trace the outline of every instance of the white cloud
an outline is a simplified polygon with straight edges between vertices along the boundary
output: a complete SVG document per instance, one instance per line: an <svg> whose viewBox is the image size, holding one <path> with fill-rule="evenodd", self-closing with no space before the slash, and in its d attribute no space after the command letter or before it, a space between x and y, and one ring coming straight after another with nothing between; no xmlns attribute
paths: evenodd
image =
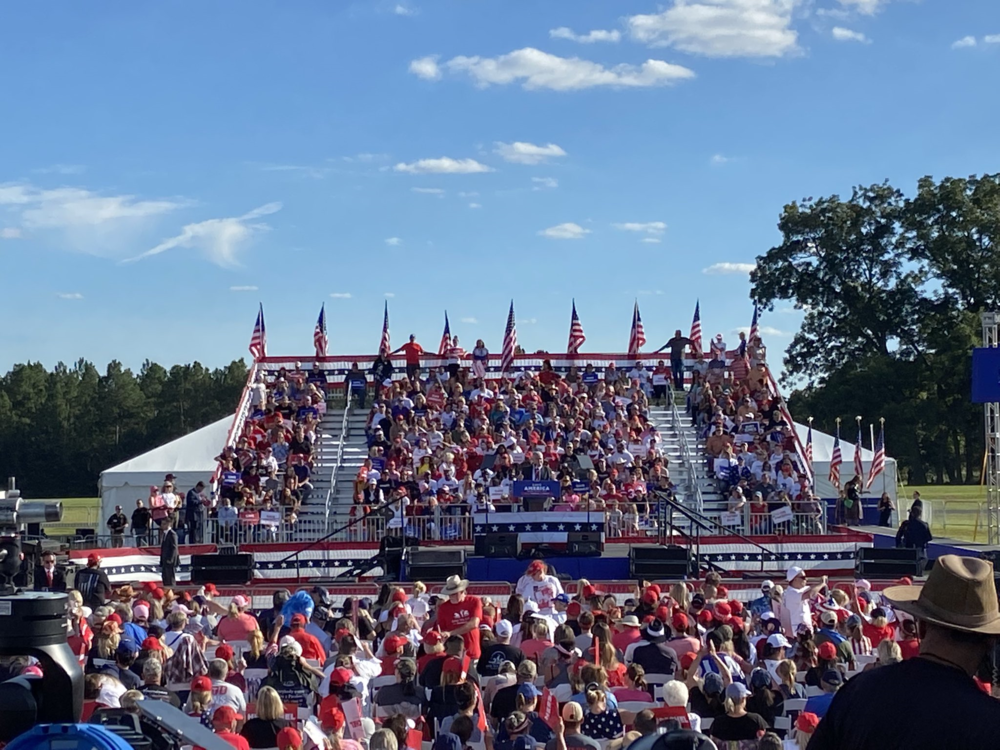
<svg viewBox="0 0 1000 750"><path fill-rule="evenodd" d="M995 34L993 35L987 35L983 37L983 41L987 44L1000 44L1000 34Z"/></svg>
<svg viewBox="0 0 1000 750"><path fill-rule="evenodd" d="M534 325L538 322L537 318L518 318L516 322L520 325Z"/></svg>
<svg viewBox="0 0 1000 750"><path fill-rule="evenodd" d="M472 202L467 205L471 209L478 209L482 207L480 203Z"/></svg>
<svg viewBox="0 0 1000 750"><path fill-rule="evenodd" d="M397 237L392 237L385 239L385 244L391 246L399 246L402 242L401 238Z"/></svg>
<svg viewBox="0 0 1000 750"><path fill-rule="evenodd" d="M212 219L186 225L180 234L163 241L153 248L129 260L134 261L157 255L175 248L197 248L214 264L224 267L230 267L239 265L237 257L239 252L254 236L270 229L266 223L250 223L254 220L280 211L282 206L281 202L272 202L259 207L239 217Z"/></svg>
<svg viewBox="0 0 1000 750"><path fill-rule="evenodd" d="M140 200L129 194L105 195L84 188L66 187L43 189L28 183L0 183L0 205L22 229L32 230L34 234L57 233L59 245L70 249L103 257L119 257L131 250L142 235L165 214L190 204L182 199L166 200Z"/></svg>
<svg viewBox="0 0 1000 750"><path fill-rule="evenodd" d="M416 14L415 10L405 5L401 4L396 4L393 11L396 15L407 16L411 16Z"/></svg>
<svg viewBox="0 0 1000 750"><path fill-rule="evenodd" d="M385 292L384 295L387 298L393 298L396 296L395 293L391 292Z"/></svg>
<svg viewBox="0 0 1000 750"><path fill-rule="evenodd" d="M622 231L641 233L651 235L662 235L665 231L667 226L664 222L657 221L653 222L640 223L636 222L614 223L612 226Z"/></svg>
<svg viewBox="0 0 1000 750"><path fill-rule="evenodd" d="M380 153L371 153L363 152L354 155L341 157L344 162L351 163L369 163L388 159L388 154Z"/></svg>
<svg viewBox="0 0 1000 750"><path fill-rule="evenodd" d="M881 5L887 4L889 0L839 0L839 3L847 9L855 11L863 15L873 15L879 10Z"/></svg>
<svg viewBox="0 0 1000 750"><path fill-rule="evenodd" d="M21 238L22 234L21 230L19 228L11 227L6 227L1 229L0 230L0 239L16 239Z"/></svg>
<svg viewBox="0 0 1000 750"><path fill-rule="evenodd" d="M335 299L352 299L352 294L348 292L332 292L329 296Z"/></svg>
<svg viewBox="0 0 1000 750"><path fill-rule="evenodd" d="M83 174L86 170L85 165L71 164L62 164L60 163L33 170L35 173L42 174L75 175Z"/></svg>
<svg viewBox="0 0 1000 750"><path fill-rule="evenodd" d="M577 34L567 27L560 27L549 31L550 37L556 39L563 39L585 44L600 42L607 42L616 43L620 41L621 37L621 33L616 30L593 30L586 34Z"/></svg>
<svg viewBox="0 0 1000 750"><path fill-rule="evenodd" d="M467 324L478 324L479 321L474 317L465 317L460 319L460 322Z"/></svg>
<svg viewBox="0 0 1000 750"><path fill-rule="evenodd" d="M952 49L968 48L976 46L977 42L975 37L970 35L971 36L966 36L953 42L951 46Z"/></svg>
<svg viewBox="0 0 1000 750"><path fill-rule="evenodd" d="M471 197L475 197L479 196L479 191L461 191L456 194L460 197L466 198Z"/></svg>
<svg viewBox="0 0 1000 750"><path fill-rule="evenodd" d="M78 292L74 292L72 293L57 293L57 295L60 299L69 300L80 300L84 299L83 294Z"/></svg>
<svg viewBox="0 0 1000 750"><path fill-rule="evenodd" d="M685 52L712 57L781 57L798 53L797 33L791 26L793 13L803 0L674 0L672 6L657 14L634 15L625 19L629 34L634 40L654 47L669 46Z"/></svg>
<svg viewBox="0 0 1000 750"><path fill-rule="evenodd" d="M439 188L430 188L414 187L410 190L415 193L424 194L435 195L440 197L444 195L445 191Z"/></svg>
<svg viewBox="0 0 1000 750"><path fill-rule="evenodd" d="M479 87L485 88L491 85L506 85L520 82L523 88L530 90L547 89L561 91L579 90L597 87L634 88L663 86L694 77L694 72L682 66L652 59L646 61L639 66L624 64L607 67L598 63L574 57L564 58L532 48L524 48L493 58L459 56L449 60L445 66L450 73L467 73Z"/></svg>
<svg viewBox="0 0 1000 750"><path fill-rule="evenodd" d="M503 158L506 162L534 165L547 162L551 158L567 156L566 152L558 145L551 143L542 146L524 142L517 142L509 143L496 142L494 152Z"/></svg>
<svg viewBox="0 0 1000 750"><path fill-rule="evenodd" d="M762 336L789 337L793 334L775 328L770 326L760 326L759 331ZM749 325L731 330L733 334L737 334L741 332L748 335L750 331Z"/></svg>
<svg viewBox="0 0 1000 750"><path fill-rule="evenodd" d="M748 274L755 269L755 264L749 263L720 262L703 269L703 274L714 275L741 274Z"/></svg>
<svg viewBox="0 0 1000 750"><path fill-rule="evenodd" d="M561 224L539 231L538 235L552 239L581 239L591 232L591 230L585 229L575 223L570 222Z"/></svg>
<svg viewBox="0 0 1000 750"><path fill-rule="evenodd" d="M661 239L657 237L645 237L641 239L641 242L651 244L656 244L661 243Z"/></svg>
<svg viewBox="0 0 1000 750"><path fill-rule="evenodd" d="M249 292L258 291L258 287L253 285L242 285L238 286L230 286L230 292Z"/></svg>
<svg viewBox="0 0 1000 750"><path fill-rule="evenodd" d="M721 166L730 162L732 158L719 153L713 155L710 159L710 163L714 166Z"/></svg>
<svg viewBox="0 0 1000 750"><path fill-rule="evenodd" d="M837 41L851 41L865 43L870 43L870 41L865 34L841 27L833 27L832 32L831 31L833 39Z"/></svg>
<svg viewBox="0 0 1000 750"><path fill-rule="evenodd" d="M439 56L434 55L416 59L410 62L409 67L409 72L424 80L439 80L442 74L439 66L437 62Z"/></svg>
<svg viewBox="0 0 1000 750"><path fill-rule="evenodd" d="M532 190L554 189L558 187L558 181L556 178L546 177L533 177L532 182L536 185Z"/></svg>
<svg viewBox="0 0 1000 750"><path fill-rule="evenodd" d="M398 163L393 167L394 171L415 174L466 174L490 172L495 171L490 167L470 158L462 159L454 159L447 157L423 159L410 163Z"/></svg>
<svg viewBox="0 0 1000 750"><path fill-rule="evenodd" d="M309 177L313 179L324 179L331 171L327 168L301 165L281 164L266 164L261 166L262 171L275 172L284 172L293 173Z"/></svg>

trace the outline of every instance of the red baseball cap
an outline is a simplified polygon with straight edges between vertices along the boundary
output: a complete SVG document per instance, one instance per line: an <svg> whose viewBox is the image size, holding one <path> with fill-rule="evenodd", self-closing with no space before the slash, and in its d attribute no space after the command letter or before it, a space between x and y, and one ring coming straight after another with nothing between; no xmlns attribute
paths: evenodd
<svg viewBox="0 0 1000 750"><path fill-rule="evenodd" d="M670 619L670 612L669 608L665 605L661 605L656 609L655 613L656 619L662 620L660 622L665 622Z"/></svg>
<svg viewBox="0 0 1000 750"><path fill-rule="evenodd" d="M848 610L842 609L835 610L837 617L838 623L842 624L846 622L849 618L851 613Z"/></svg>
<svg viewBox="0 0 1000 750"><path fill-rule="evenodd" d="M346 685L354 675L348 668L342 667L335 669L331 672L330 681L331 685L342 686Z"/></svg>
<svg viewBox="0 0 1000 750"><path fill-rule="evenodd" d="M303 742L301 734L294 727L283 727L277 734L276 743L279 750L297 750L302 747Z"/></svg>
<svg viewBox="0 0 1000 750"><path fill-rule="evenodd" d="M443 675L446 673L453 674L462 674L464 670L462 662L457 657L448 657L443 662L441 671Z"/></svg>
<svg viewBox="0 0 1000 750"><path fill-rule="evenodd" d="M307 619L302 613L297 613L292 616L291 621L291 627L299 626L303 626L307 623Z"/></svg>
<svg viewBox="0 0 1000 750"><path fill-rule="evenodd" d="M157 638L152 637L147 637L141 644L141 650L158 651L162 651L163 647L161 643Z"/></svg>
<svg viewBox="0 0 1000 750"><path fill-rule="evenodd" d="M406 642L405 638L398 635L392 634L387 636L383 642L383 647L386 654L396 654L401 651Z"/></svg>
<svg viewBox="0 0 1000 750"><path fill-rule="evenodd" d="M230 705L224 705L217 708L214 712L212 718L213 724L220 725L230 725L244 718L241 714L237 713Z"/></svg>
<svg viewBox="0 0 1000 750"><path fill-rule="evenodd" d="M723 622L728 622L732 615L732 611L728 603L723 601L718 601L714 607L714 614L716 618Z"/></svg>
<svg viewBox="0 0 1000 750"><path fill-rule="evenodd" d="M817 714L810 712L801 712L796 719L796 728L807 733L813 733L817 728L820 720Z"/></svg>
<svg viewBox="0 0 1000 750"><path fill-rule="evenodd" d="M654 592L658 600L661 595L662 591L659 585L655 584L651 584L646 588Z"/></svg>
<svg viewBox="0 0 1000 750"><path fill-rule="evenodd" d="M203 675L204 676L195 677L191 684L191 691L212 691L212 683L209 677Z"/></svg>
<svg viewBox="0 0 1000 750"><path fill-rule="evenodd" d="M582 606L579 602L573 601L568 604L566 612L568 616L577 617L581 614L582 610Z"/></svg>
<svg viewBox="0 0 1000 750"><path fill-rule="evenodd" d="M717 594L720 598L724 598L728 597L728 588L724 585L719 585L716 590Z"/></svg>
<svg viewBox="0 0 1000 750"><path fill-rule="evenodd" d="M674 629L678 631L687 631L689 624L688 616L682 612L678 612L672 617L671 624Z"/></svg>
<svg viewBox="0 0 1000 750"><path fill-rule="evenodd" d="M423 642L425 645L436 646L441 644L442 640L441 633L435 630L431 630L423 635Z"/></svg>
<svg viewBox="0 0 1000 750"><path fill-rule="evenodd" d="M589 584L584 586L582 590L582 595L584 599L590 599L597 596L598 592L595 586Z"/></svg>
<svg viewBox="0 0 1000 750"><path fill-rule="evenodd" d="M647 588L642 595L642 602L648 604L654 604L658 601L658 597L655 592L651 589Z"/></svg>
<svg viewBox="0 0 1000 750"><path fill-rule="evenodd" d="M396 589L392 595L391 601L396 602L405 603L408 599L405 591L401 589Z"/></svg>
<svg viewBox="0 0 1000 750"><path fill-rule="evenodd" d="M218 595L220 592L213 583L209 583L204 586L204 593L211 595Z"/></svg>
<svg viewBox="0 0 1000 750"><path fill-rule="evenodd" d="M106 617L105 622L113 622L119 625L122 625L122 619L120 615L116 613L112 613L112 614Z"/></svg>
<svg viewBox="0 0 1000 750"><path fill-rule="evenodd" d="M91 552L88 556L87 561L89 565L96 565L100 563L103 558L99 553L95 552Z"/></svg>
<svg viewBox="0 0 1000 750"><path fill-rule="evenodd" d="M698 613L697 617L697 621L700 625L704 626L708 626L713 622L714 618L712 612L707 609L704 609Z"/></svg>
<svg viewBox="0 0 1000 750"><path fill-rule="evenodd" d="M688 652L683 655L680 660L680 664L683 669L686 670L690 668L694 662L696 658L696 654L693 652Z"/></svg>
<svg viewBox="0 0 1000 750"><path fill-rule="evenodd" d="M741 615L744 610L744 607L741 601L733 599L728 602L730 608L733 615Z"/></svg>
<svg viewBox="0 0 1000 750"><path fill-rule="evenodd" d="M735 616L732 616L729 621L729 625L733 628L734 632L741 632L744 630L745 626L743 618Z"/></svg>
<svg viewBox="0 0 1000 750"><path fill-rule="evenodd" d="M534 560L528 565L527 572L530 574L538 572L545 572L546 568L544 562L540 560Z"/></svg>
<svg viewBox="0 0 1000 750"><path fill-rule="evenodd" d="M335 695L331 694L322 700L319 712L319 719L324 730L337 732L344 727L345 720L340 701Z"/></svg>
<svg viewBox="0 0 1000 750"><path fill-rule="evenodd" d="M231 645L224 643L218 646L215 652L216 658L223 659L227 661L232 660L234 656L234 650Z"/></svg>
<svg viewBox="0 0 1000 750"><path fill-rule="evenodd" d="M819 645L817 652L820 659L827 660L832 660L836 658L836 648L833 643L828 641Z"/></svg>

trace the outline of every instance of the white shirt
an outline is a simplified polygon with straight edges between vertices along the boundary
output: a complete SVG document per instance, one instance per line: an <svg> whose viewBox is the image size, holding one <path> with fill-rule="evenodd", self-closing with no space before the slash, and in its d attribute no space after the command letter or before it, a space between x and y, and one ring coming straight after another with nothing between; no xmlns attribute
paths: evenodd
<svg viewBox="0 0 1000 750"><path fill-rule="evenodd" d="M228 683L220 681L212 681L212 692L211 713L221 706L227 705L233 708L238 714L246 714L246 701L243 692L237 687Z"/></svg>
<svg viewBox="0 0 1000 750"><path fill-rule="evenodd" d="M792 634L796 632L798 625L804 623L812 627L812 620L808 601L805 597L809 590L809 586L804 586L799 589L795 589L790 586L784 590L783 599L783 604L789 615Z"/></svg>
<svg viewBox="0 0 1000 750"><path fill-rule="evenodd" d="M558 595L564 593L561 584L555 576L545 575L538 581L528 575L524 575L519 580L515 591L526 600L534 601L538 606L540 612L547 613L551 611L552 600Z"/></svg>

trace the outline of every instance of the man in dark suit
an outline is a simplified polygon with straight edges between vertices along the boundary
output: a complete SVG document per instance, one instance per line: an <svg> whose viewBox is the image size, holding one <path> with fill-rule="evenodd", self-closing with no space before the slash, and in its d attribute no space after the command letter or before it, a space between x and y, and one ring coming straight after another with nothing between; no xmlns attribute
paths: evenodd
<svg viewBox="0 0 1000 750"><path fill-rule="evenodd" d="M65 576L64 572L56 568L56 558L54 553L46 551L42 557L42 564L35 567L34 574L34 580L33 590L38 591L61 592L67 591Z"/></svg>
<svg viewBox="0 0 1000 750"><path fill-rule="evenodd" d="M552 471L543 463L543 453L536 451L531 454L529 462L521 467L521 479L528 481L548 481L553 479Z"/></svg>
<svg viewBox="0 0 1000 750"><path fill-rule="evenodd" d="M176 582L176 569L179 564L179 543L177 534L173 527L172 519L169 516L161 520L161 532L162 536L160 562L162 582L164 586L174 586Z"/></svg>

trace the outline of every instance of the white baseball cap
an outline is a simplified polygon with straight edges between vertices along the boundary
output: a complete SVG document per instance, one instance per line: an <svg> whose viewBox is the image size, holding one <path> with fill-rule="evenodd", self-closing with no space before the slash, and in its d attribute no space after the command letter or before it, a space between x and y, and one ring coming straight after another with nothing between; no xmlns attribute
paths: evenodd
<svg viewBox="0 0 1000 750"><path fill-rule="evenodd" d="M797 566L793 566L788 569L786 576L787 581L790 582L799 576L804 574L803 569Z"/></svg>
<svg viewBox="0 0 1000 750"><path fill-rule="evenodd" d="M790 648L791 644L782 633L774 633L767 638L767 645L768 645L774 648Z"/></svg>
<svg viewBox="0 0 1000 750"><path fill-rule="evenodd" d="M775 585L773 581L769 580L764 580L761 584L761 590L764 592L770 591Z"/></svg>
<svg viewBox="0 0 1000 750"><path fill-rule="evenodd" d="M495 623L494 628L496 635L500 638L510 638L513 633L513 626L508 620L502 619Z"/></svg>

